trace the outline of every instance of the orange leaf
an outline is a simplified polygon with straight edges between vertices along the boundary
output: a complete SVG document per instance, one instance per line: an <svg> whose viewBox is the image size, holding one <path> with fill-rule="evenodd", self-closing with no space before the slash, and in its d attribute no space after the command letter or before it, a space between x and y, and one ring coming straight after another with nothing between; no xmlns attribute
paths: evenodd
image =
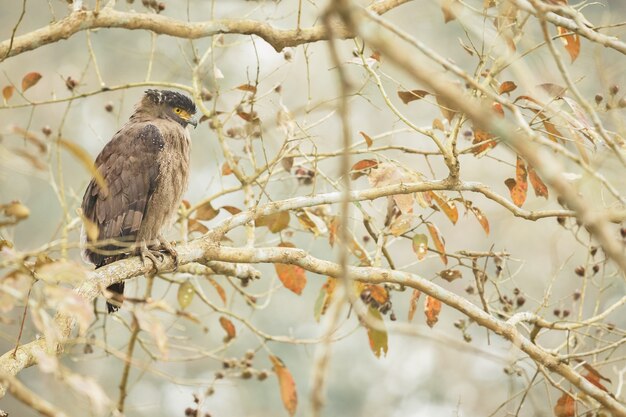
<svg viewBox="0 0 626 417"><path fill-rule="evenodd" d="M255 86L248 84L242 84L244 85L237 86L236 89L253 93L253 94L257 92L257 88Z"/></svg>
<svg viewBox="0 0 626 417"><path fill-rule="evenodd" d="M388 350L388 335L386 329L377 329L367 326L367 331L370 347L375 356L380 357L381 353L385 356ZM370 319L374 320L381 326L383 326L382 316L380 312L376 309L369 307L368 311L368 315Z"/></svg>
<svg viewBox="0 0 626 417"><path fill-rule="evenodd" d="M483 229L487 235L489 235L490 229L490 227L489 222L487 218L479 208L473 206L473 205L469 205L469 210L473 213Z"/></svg>
<svg viewBox="0 0 626 417"><path fill-rule="evenodd" d="M505 114L503 108L501 104L497 102L494 102L492 105L492 109L500 118L504 118Z"/></svg>
<svg viewBox="0 0 626 417"><path fill-rule="evenodd" d="M500 85L499 90L499 94L504 94L509 93L513 91L517 88L517 85L512 81L505 81Z"/></svg>
<svg viewBox="0 0 626 417"><path fill-rule="evenodd" d="M355 180L364 175L371 169L376 167L378 165L378 161L367 159L366 160L362 160L354 164L351 169L351 180Z"/></svg>
<svg viewBox="0 0 626 417"><path fill-rule="evenodd" d="M286 288L299 295L301 294L307 282L306 277L305 270L299 266L287 264L276 263L275 268L279 278ZM287 242L283 242L278 246L285 248L295 248L294 244Z"/></svg>
<svg viewBox="0 0 626 417"><path fill-rule="evenodd" d="M473 147L472 152L475 155L482 155L490 149L495 147L498 142L494 140L495 135L484 131L478 128L474 128L473 132L474 134L473 145L480 145Z"/></svg>
<svg viewBox="0 0 626 417"><path fill-rule="evenodd" d="M417 309L417 301L418 301L421 294L422 293L418 290L414 289L412 294L411 296L408 314L408 321L411 322Z"/></svg>
<svg viewBox="0 0 626 417"><path fill-rule="evenodd" d="M458 210L456 206L453 201L449 200L445 200L436 193L431 191L430 194L433 200L434 200L444 213L451 221L454 225L458 220L459 215Z"/></svg>
<svg viewBox="0 0 626 417"><path fill-rule="evenodd" d="M226 333L225 342L227 342L235 338L236 336L236 331L235 327L231 321L228 318L224 317L220 317L219 320L220 324L225 331Z"/></svg>
<svg viewBox="0 0 626 417"><path fill-rule="evenodd" d="M573 397L567 393L563 393L561 397L559 398L555 407L554 406L554 411L555 417L575 417L575 401Z"/></svg>
<svg viewBox="0 0 626 417"><path fill-rule="evenodd" d="M369 291L369 297L373 300L380 305L382 305L389 301L389 294L387 290L383 286L377 285L368 284L364 286L364 289Z"/></svg>
<svg viewBox="0 0 626 417"><path fill-rule="evenodd" d="M578 34L569 32L568 30L562 27L558 26L557 28L560 38L563 43L565 48L569 55L572 63L576 60L580 52L580 39Z"/></svg>
<svg viewBox="0 0 626 417"><path fill-rule="evenodd" d="M209 229L201 223L195 219L189 217L188 222L188 229L189 233L194 232L198 232L202 234L203 234L207 233Z"/></svg>
<svg viewBox="0 0 626 417"><path fill-rule="evenodd" d="M432 328L438 321L438 317L441 310L442 304L441 306L441 301L428 295L425 301L425 305L424 310L428 326Z"/></svg>
<svg viewBox="0 0 626 417"><path fill-rule="evenodd" d="M329 231L329 243L331 247L334 247L335 242L339 239L337 234L339 229L339 219L337 216L333 216L328 227Z"/></svg>
<svg viewBox="0 0 626 417"><path fill-rule="evenodd" d="M368 147L368 148L372 146L373 142L372 138L364 132L362 131L358 132L362 135Z"/></svg>
<svg viewBox="0 0 626 417"><path fill-rule="evenodd" d="M228 162L225 162L222 166L221 171L221 173L224 177L233 173L233 171Z"/></svg>
<svg viewBox="0 0 626 417"><path fill-rule="evenodd" d="M5 86L2 91L3 98L7 101L12 97L14 91L14 87L12 86Z"/></svg>
<svg viewBox="0 0 626 417"><path fill-rule="evenodd" d="M22 90L23 92L30 88L38 83L42 76L40 73L36 72L30 72L23 77L21 87L22 85Z"/></svg>
<svg viewBox="0 0 626 417"><path fill-rule="evenodd" d="M538 175L534 169L529 164L528 169L528 173L529 179L534 190L536 196L548 198L548 188Z"/></svg>
<svg viewBox="0 0 626 417"><path fill-rule="evenodd" d="M297 394L295 382L289 370L277 356L270 355L269 358L273 365L274 372L275 372L278 379L282 401L285 408L292 416L295 414L297 406Z"/></svg>
<svg viewBox="0 0 626 417"><path fill-rule="evenodd" d="M226 302L226 293L222 286L218 283L212 278L210 277L206 277L216 290L220 298L224 304L225 306Z"/></svg>
<svg viewBox="0 0 626 417"><path fill-rule="evenodd" d="M398 91L397 93L399 97L403 102L405 104L407 104L413 101L422 99L428 95L430 95L430 93L426 91L422 90L413 90L409 91Z"/></svg>
<svg viewBox="0 0 626 417"><path fill-rule="evenodd" d="M527 177L527 171L526 166L523 160L518 156L516 166L516 179L509 178L505 180L505 184L509 189L511 196L512 200L518 207L522 206L526 199L528 186Z"/></svg>
<svg viewBox="0 0 626 417"><path fill-rule="evenodd" d="M445 246L443 240L440 238L438 229L435 225L431 223L426 223L427 227L437 250L440 252L440 257L443 263L447 265L448 260L445 251Z"/></svg>

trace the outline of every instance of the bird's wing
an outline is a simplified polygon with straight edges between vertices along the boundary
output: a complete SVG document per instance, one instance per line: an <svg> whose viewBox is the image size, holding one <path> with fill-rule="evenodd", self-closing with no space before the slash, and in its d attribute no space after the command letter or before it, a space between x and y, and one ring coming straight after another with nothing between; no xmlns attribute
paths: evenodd
<svg viewBox="0 0 626 417"><path fill-rule="evenodd" d="M164 148L164 139L158 128L152 124L129 124L117 133L104 148L97 158L95 164L108 187L102 188L93 178L88 186L84 195L82 205L83 216L97 227L98 234L97 241L116 240L127 243L122 245L108 244L94 245L92 240L90 247L84 248L84 255L98 267L113 262L122 256L111 256L112 251L123 252L123 248L134 242L145 215L148 202L154 191L157 178L159 174L158 153Z"/></svg>

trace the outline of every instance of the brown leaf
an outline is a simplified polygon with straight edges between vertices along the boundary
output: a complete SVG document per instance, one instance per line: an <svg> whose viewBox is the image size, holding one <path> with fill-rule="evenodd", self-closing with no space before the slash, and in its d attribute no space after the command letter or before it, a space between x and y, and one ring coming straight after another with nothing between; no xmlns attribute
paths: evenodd
<svg viewBox="0 0 626 417"><path fill-rule="evenodd" d="M453 119L457 112L457 111L450 102L441 96L437 95L436 100L442 114L449 122ZM459 95L461 91L459 88Z"/></svg>
<svg viewBox="0 0 626 417"><path fill-rule="evenodd" d="M326 233L327 229L326 225L323 220L314 214L310 211L305 209L300 210L296 211L296 217L302 226L307 230L312 232L316 236Z"/></svg>
<svg viewBox="0 0 626 417"><path fill-rule="evenodd" d="M336 287L337 280L329 276L327 280L323 285L320 290L318 297L314 306L314 316L317 322L319 322L322 315L324 315L328 308L332 299L333 294Z"/></svg>
<svg viewBox="0 0 626 417"><path fill-rule="evenodd" d="M543 90L555 99L559 99L563 97L563 96L567 90L567 88L562 86L551 83L544 83L537 86ZM528 98L527 96L523 96L524 98ZM536 103L535 99L530 101L535 101Z"/></svg>
<svg viewBox="0 0 626 417"><path fill-rule="evenodd" d="M250 113L239 110L238 112L237 110L237 115L244 120L248 122L251 122L259 120L258 116L255 111Z"/></svg>
<svg viewBox="0 0 626 417"><path fill-rule="evenodd" d="M411 322L417 309L417 301L418 301L421 294L422 293L418 290L414 289L412 293L409 306L408 317L408 321Z"/></svg>
<svg viewBox="0 0 626 417"><path fill-rule="evenodd" d="M534 168L529 165L528 168L528 173L529 179L534 190L536 195L541 197L548 198L548 188L538 175L534 169Z"/></svg>
<svg viewBox="0 0 626 417"><path fill-rule="evenodd" d="M555 417L574 417L576 413L575 408L575 400L571 395L567 393L563 393L561 397L559 398L555 407L554 406L554 411Z"/></svg>
<svg viewBox="0 0 626 417"><path fill-rule="evenodd" d="M265 226L273 233L277 233L283 230L289 226L290 219L290 215L288 211L280 212L260 217L255 220L255 227L261 227Z"/></svg>
<svg viewBox="0 0 626 417"><path fill-rule="evenodd" d="M580 52L580 39L578 34L570 32L566 29L557 25L557 30L561 40L563 42L564 46L570 57L572 64L576 59Z"/></svg>
<svg viewBox="0 0 626 417"><path fill-rule="evenodd" d="M177 300L180 306L183 310L187 308L191 303L195 294L193 286L189 280L187 280L180 284L177 294Z"/></svg>
<svg viewBox="0 0 626 417"><path fill-rule="evenodd" d="M407 104L413 101L422 99L430 94L429 92L422 90L413 90L409 91L398 91L397 93L399 97L403 102L405 104Z"/></svg>
<svg viewBox="0 0 626 417"><path fill-rule="evenodd" d="M484 131L478 128L474 127L473 132L474 138L472 143L475 145L472 150L472 153L477 156L482 155L494 147L499 143L495 140L493 140L496 136L490 133Z"/></svg>
<svg viewBox="0 0 626 417"><path fill-rule="evenodd" d="M294 163L294 158L292 157L286 157L281 159L281 164L283 168L285 171L290 173Z"/></svg>
<svg viewBox="0 0 626 417"><path fill-rule="evenodd" d="M504 81L499 87L499 94L505 94L509 93L513 91L517 88L517 85L512 81Z"/></svg>
<svg viewBox="0 0 626 417"><path fill-rule="evenodd" d="M424 312L426 317L426 321L429 327L433 327L438 321L438 317L441 310L442 304L441 306L441 301L428 295L425 301Z"/></svg>
<svg viewBox="0 0 626 417"><path fill-rule="evenodd" d="M385 356L388 350L388 336L387 331L383 329L379 330L369 326L366 326L370 347L372 351L376 357ZM379 325L383 326L382 315L376 308L368 307L368 315L371 320L376 321Z"/></svg>
<svg viewBox="0 0 626 417"><path fill-rule="evenodd" d="M444 132L445 130L445 128L442 121L440 119L436 118L435 118L432 123L432 128Z"/></svg>
<svg viewBox="0 0 626 417"><path fill-rule="evenodd" d="M209 201L201 206L196 210L196 219L206 221L211 220L216 217L219 213L219 209L215 210Z"/></svg>
<svg viewBox="0 0 626 417"><path fill-rule="evenodd" d="M221 173L224 177L233 173L233 171L228 162L224 162L223 166L222 164Z"/></svg>
<svg viewBox="0 0 626 417"><path fill-rule="evenodd" d="M414 224L417 219L417 216L413 214L402 214L393 221L390 225L389 230L392 235L397 237L402 235L414 227Z"/></svg>
<svg viewBox="0 0 626 417"><path fill-rule="evenodd" d="M446 266L448 261L445 251L445 246L443 241L440 237L438 229L434 224L430 223L426 223L426 225L433 241L436 249L440 252L439 254L442 261Z"/></svg>
<svg viewBox="0 0 626 417"><path fill-rule="evenodd" d="M367 174L372 168L378 167L378 162L374 160L366 159L367 160L362 160L354 164L351 169L351 180L355 180L362 176Z"/></svg>
<svg viewBox="0 0 626 417"><path fill-rule="evenodd" d="M487 218L480 209L470 204L466 207L473 213L483 229L487 235L489 235L490 229L490 227L489 222Z"/></svg>
<svg viewBox="0 0 626 417"><path fill-rule="evenodd" d="M2 94L5 101L8 101L12 96L15 89L13 86L5 86L2 91Z"/></svg>
<svg viewBox="0 0 626 417"><path fill-rule="evenodd" d="M305 270L299 266L279 263L274 263L278 277L286 288L299 295L301 294L307 282L306 277ZM294 244L287 242L283 242L278 246L285 248L295 248Z"/></svg>
<svg viewBox="0 0 626 417"><path fill-rule="evenodd" d="M250 84L242 84L244 85L237 86L236 89L253 93L253 94L257 92L257 88L254 86Z"/></svg>
<svg viewBox="0 0 626 417"><path fill-rule="evenodd" d="M457 279L462 278L462 274L460 270L454 269L447 269L439 272L440 277L445 280L448 282L451 282Z"/></svg>
<svg viewBox="0 0 626 417"><path fill-rule="evenodd" d="M277 356L270 355L269 358L273 365L274 372L275 372L278 379L281 397L283 404L288 413L293 416L295 414L297 406L297 394L295 382L289 370Z"/></svg>
<svg viewBox="0 0 626 417"><path fill-rule="evenodd" d="M516 179L509 178L505 180L505 184L509 189L512 200L516 206L521 207L526 199L528 186L527 177L527 171L526 166L523 160L518 156L516 166Z"/></svg>
<svg viewBox="0 0 626 417"><path fill-rule="evenodd" d="M456 19L456 10L459 4L458 0L443 0L441 6L444 17L444 22L447 23Z"/></svg>
<svg viewBox="0 0 626 417"><path fill-rule="evenodd" d="M339 217L335 216L333 216L328 226L329 232L329 243L331 247L334 247L335 242L338 241L337 236L338 238L337 232L338 234L339 226Z"/></svg>
<svg viewBox="0 0 626 417"><path fill-rule="evenodd" d="M226 294L226 293L222 286L218 283L213 278L209 277L207 277L208 280L212 285L215 289L218 294L218 295L224 304L225 305L227 301Z"/></svg>
<svg viewBox="0 0 626 417"><path fill-rule="evenodd" d="M225 331L226 332L226 336L224 341L227 342L235 338L236 336L236 330L234 325L228 318L224 317L220 317L219 320L220 324Z"/></svg>
<svg viewBox="0 0 626 417"><path fill-rule="evenodd" d="M207 233L209 230L207 227L197 220L193 218L189 218L188 221L188 231L189 233L196 232L203 234Z"/></svg>
<svg viewBox="0 0 626 417"><path fill-rule="evenodd" d="M430 194L431 197L437 204L444 213L451 221L454 225L458 220L459 215L458 210L455 204L452 200L445 200L441 197L435 192L431 191Z"/></svg>
<svg viewBox="0 0 626 417"><path fill-rule="evenodd" d="M372 138L364 132L362 131L358 132L362 135L366 143L368 148L372 146L373 142Z"/></svg>
<svg viewBox="0 0 626 417"><path fill-rule="evenodd" d="M428 248L428 237L424 234L415 234L412 239L412 246L414 251L417 256L418 260L422 260L426 257Z"/></svg>
<svg viewBox="0 0 626 417"><path fill-rule="evenodd" d="M241 211L239 208L232 206L222 206L221 209L223 209L230 213L231 215L235 215L241 213Z"/></svg>
<svg viewBox="0 0 626 417"><path fill-rule="evenodd" d="M31 72L29 73L28 73L23 77L21 86L23 92L37 84L42 77L41 73L35 72Z"/></svg>

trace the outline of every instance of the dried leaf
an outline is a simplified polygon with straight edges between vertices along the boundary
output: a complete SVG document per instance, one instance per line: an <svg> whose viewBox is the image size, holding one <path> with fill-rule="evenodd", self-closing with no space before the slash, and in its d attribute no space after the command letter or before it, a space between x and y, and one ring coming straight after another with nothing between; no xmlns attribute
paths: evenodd
<svg viewBox="0 0 626 417"><path fill-rule="evenodd" d="M5 86L2 91L2 94L5 101L8 101L12 96L14 92L15 88L12 86Z"/></svg>
<svg viewBox="0 0 626 417"><path fill-rule="evenodd" d="M334 247L335 242L338 241L337 236L338 238L337 232L338 234L339 226L339 217L335 216L334 215L330 221L328 228L329 230L329 243L331 247Z"/></svg>
<svg viewBox="0 0 626 417"><path fill-rule="evenodd" d="M388 291L381 285L369 284L363 285L363 291L367 291L367 297L369 301L375 301L378 305L382 305L388 302L390 296Z"/></svg>
<svg viewBox="0 0 626 417"><path fill-rule="evenodd" d="M447 23L456 19L457 8L460 4L458 0L442 0L442 6L441 6L444 17L444 22Z"/></svg>
<svg viewBox="0 0 626 417"><path fill-rule="evenodd" d="M233 206L223 206L220 208L225 210L232 215L235 215L241 213L241 209L238 208Z"/></svg>
<svg viewBox="0 0 626 417"><path fill-rule="evenodd" d="M286 172L290 173L294 163L294 158L292 157L286 157L281 159L281 164L283 168Z"/></svg>
<svg viewBox="0 0 626 417"><path fill-rule="evenodd" d="M496 136L490 133L484 131L478 128L474 127L473 132L474 139L472 143L477 146L473 146L472 153L476 156L480 156L484 155L487 151L495 147L499 143L495 140Z"/></svg>
<svg viewBox="0 0 626 417"><path fill-rule="evenodd" d="M232 174L233 172L233 171L228 162L224 162L221 169L221 174L222 176L226 176Z"/></svg>
<svg viewBox="0 0 626 417"><path fill-rule="evenodd" d="M426 321L428 326L432 328L438 321L438 317L441 310L442 304L441 306L441 301L428 295L425 300L424 313L425 311Z"/></svg>
<svg viewBox="0 0 626 417"><path fill-rule="evenodd" d="M240 110L236 112L238 116L247 122L251 122L259 120L258 116L256 112L250 112L252 113L241 111L243 110Z"/></svg>
<svg viewBox="0 0 626 417"><path fill-rule="evenodd" d="M34 133L15 125L10 126L10 131L20 136L30 143L37 147L40 153L45 154L47 150L47 144L43 141Z"/></svg>
<svg viewBox="0 0 626 417"><path fill-rule="evenodd" d="M494 102L492 105L492 109L497 116L504 119L505 115L503 108L501 104L497 102Z"/></svg>
<svg viewBox="0 0 626 417"><path fill-rule="evenodd" d="M178 289L177 296L177 300L182 310L186 309L191 303L195 294L193 286L189 280L187 280L180 284Z"/></svg>
<svg viewBox="0 0 626 417"><path fill-rule="evenodd" d="M281 397L283 404L288 413L293 416L295 414L297 406L297 394L295 382L289 370L277 356L270 355L269 358L273 365L274 372L275 372L278 379Z"/></svg>
<svg viewBox="0 0 626 417"><path fill-rule="evenodd" d="M428 237L424 234L415 234L412 239L412 246L414 251L417 256L418 260L422 260L426 257L428 249Z"/></svg>
<svg viewBox="0 0 626 417"><path fill-rule="evenodd" d="M419 218L413 214L402 214L393 221L390 226L389 230L392 235L396 237L402 235L414 227L415 221Z"/></svg>
<svg viewBox="0 0 626 417"><path fill-rule="evenodd" d="M462 274L460 270L454 269L447 269L439 272L440 277L448 282L451 282L457 279L462 278Z"/></svg>
<svg viewBox="0 0 626 417"><path fill-rule="evenodd" d="M320 290L320 292L314 306L314 316L317 322L319 322L322 315L324 315L328 308L332 299L333 294L336 287L337 280L329 276L327 280L323 285Z"/></svg>
<svg viewBox="0 0 626 417"><path fill-rule="evenodd" d="M208 280L212 285L215 289L225 306L227 301L227 300L225 291L221 285L211 277L207 277Z"/></svg>
<svg viewBox="0 0 626 417"><path fill-rule="evenodd" d="M21 86L23 92L37 84L42 77L41 73L35 72L30 72L25 75L22 80Z"/></svg>
<svg viewBox="0 0 626 417"><path fill-rule="evenodd" d="M361 137L362 135L366 143L368 148L372 146L373 142L372 138L364 132L362 131L360 131Z"/></svg>
<svg viewBox="0 0 626 417"><path fill-rule="evenodd" d="M323 220L308 210L304 209L296 211L296 216L298 220L304 228L312 232L316 236L327 233L327 227Z"/></svg>
<svg viewBox="0 0 626 417"><path fill-rule="evenodd" d="M440 237L439 230L434 224L430 223L426 223L426 225L436 248L439 252L440 257L443 263L447 265L448 260L445 251L445 246L443 241Z"/></svg>
<svg viewBox="0 0 626 417"><path fill-rule="evenodd" d="M555 99L561 99L567 90L567 88L553 83L544 83L537 86L548 94ZM527 99L530 97L522 96ZM531 99L531 101L537 101L532 99Z"/></svg>
<svg viewBox="0 0 626 417"><path fill-rule="evenodd" d="M2 209L5 216L8 217L13 217L17 221L24 220L28 218L30 214L30 209L18 201L12 201L11 203L5 204L0 205L0 209Z"/></svg>
<svg viewBox="0 0 626 417"><path fill-rule="evenodd" d="M541 197L548 198L548 188L538 175L534 169L534 168L529 165L528 168L528 176L531 184L535 192L535 195Z"/></svg>
<svg viewBox="0 0 626 417"><path fill-rule="evenodd" d="M381 187L398 184L412 182L416 180L415 176L406 172L395 165L390 163L381 163L369 172L368 179L372 187ZM390 197L400 210L400 211L405 214L413 212L414 193L408 194L397 194Z"/></svg>
<svg viewBox="0 0 626 417"><path fill-rule="evenodd" d="M380 357L381 355L386 356L388 349L388 334L386 330L382 329L375 329L367 325L367 331L370 347L372 351L376 357ZM368 310L368 315L370 320L375 320L380 326L384 326L381 313L375 308L369 307Z"/></svg>
<svg viewBox="0 0 626 417"><path fill-rule="evenodd" d="M351 174L351 180L355 180L362 176L367 174L371 169L378 166L378 162L374 160L365 159L367 160L362 160L354 164L350 170Z"/></svg>
<svg viewBox="0 0 626 417"><path fill-rule="evenodd" d="M88 153L81 147L77 144L68 140L62 138L58 138L58 143L71 153L74 157L78 159L82 164L91 174L100 188L103 190L105 194L108 194L108 186L105 181L100 172L92 161Z"/></svg>
<svg viewBox="0 0 626 417"><path fill-rule="evenodd" d="M290 216L289 211L283 211L276 213L260 217L255 220L255 227L261 227L265 226L273 233L278 233L283 230L289 226Z"/></svg>
<svg viewBox="0 0 626 417"><path fill-rule="evenodd" d="M216 217L219 213L219 209L215 210L209 201L201 206L196 210L196 219L206 221L211 220Z"/></svg>
<svg viewBox="0 0 626 417"><path fill-rule="evenodd" d="M516 179L509 178L505 180L505 184L509 189L512 200L518 207L522 206L526 199L528 186L527 177L527 173L526 166L523 160L518 156L516 166Z"/></svg>
<svg viewBox="0 0 626 417"><path fill-rule="evenodd" d="M487 218L480 209L470 204L467 208L473 213L483 229L487 235L489 235L490 229L490 227L489 222Z"/></svg>
<svg viewBox="0 0 626 417"><path fill-rule="evenodd" d="M442 114L442 115L448 120L449 124L456 114L457 111L450 102L441 96L437 95L436 100ZM459 88L459 94L461 92Z"/></svg>
<svg viewBox="0 0 626 417"><path fill-rule="evenodd" d="M228 342L236 337L236 330L234 324L228 318L224 317L220 317L219 320L220 324L225 331L226 333L226 337L224 338L224 342Z"/></svg>
<svg viewBox="0 0 626 417"><path fill-rule="evenodd" d="M432 123L432 128L440 131L445 132L445 128L442 121L440 119L436 118L435 118Z"/></svg>
<svg viewBox="0 0 626 417"><path fill-rule="evenodd" d="M557 26L557 30L561 40L563 42L564 46L570 57L572 63L575 61L579 54L581 45L579 36L576 33L570 32L566 29L560 26Z"/></svg>
<svg viewBox="0 0 626 417"><path fill-rule="evenodd" d="M517 88L517 85L512 81L504 81L499 87L499 94L505 94L509 93L513 91Z"/></svg>
<svg viewBox="0 0 626 417"><path fill-rule="evenodd" d="M397 93L399 97L403 102L405 104L407 104L413 101L422 99L430 94L429 92L422 90L413 90L409 91L398 91Z"/></svg>
<svg viewBox="0 0 626 417"><path fill-rule="evenodd" d="M275 268L279 278L286 288L299 295L301 294L307 282L306 277L305 270L299 266L279 263L275 263ZM278 246L285 248L295 248L294 244L287 242L283 242Z"/></svg>
<svg viewBox="0 0 626 417"><path fill-rule="evenodd" d="M414 289L412 293L409 306L408 317L408 321L411 322L417 309L417 301L418 301L421 294L420 290Z"/></svg>
<svg viewBox="0 0 626 417"><path fill-rule="evenodd" d="M450 220L454 225L458 220L459 215L458 210L455 204L452 200L445 200L441 197L435 192L431 190L430 196L437 204L444 213Z"/></svg>
<svg viewBox="0 0 626 417"><path fill-rule="evenodd" d="M188 231L189 233L196 232L203 234L207 233L209 230L207 227L197 220L193 218L189 218L188 221L187 228L188 226Z"/></svg>
<svg viewBox="0 0 626 417"><path fill-rule="evenodd" d="M576 413L575 408L575 400L571 395L567 393L563 393L561 397L559 398L555 407L554 406L554 411L555 417L574 417Z"/></svg>
<svg viewBox="0 0 626 417"><path fill-rule="evenodd" d="M250 84L242 84L244 85L237 86L236 89L253 93L253 94L257 92L257 88L254 86Z"/></svg>

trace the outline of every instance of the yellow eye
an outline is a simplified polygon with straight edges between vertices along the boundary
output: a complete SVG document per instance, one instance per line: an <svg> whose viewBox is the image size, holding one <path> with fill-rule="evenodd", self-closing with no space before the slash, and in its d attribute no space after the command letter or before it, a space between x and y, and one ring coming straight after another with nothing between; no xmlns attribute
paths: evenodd
<svg viewBox="0 0 626 417"><path fill-rule="evenodd" d="M178 107L176 107L175 106L174 111L176 114L180 114L182 111L182 109Z"/></svg>

